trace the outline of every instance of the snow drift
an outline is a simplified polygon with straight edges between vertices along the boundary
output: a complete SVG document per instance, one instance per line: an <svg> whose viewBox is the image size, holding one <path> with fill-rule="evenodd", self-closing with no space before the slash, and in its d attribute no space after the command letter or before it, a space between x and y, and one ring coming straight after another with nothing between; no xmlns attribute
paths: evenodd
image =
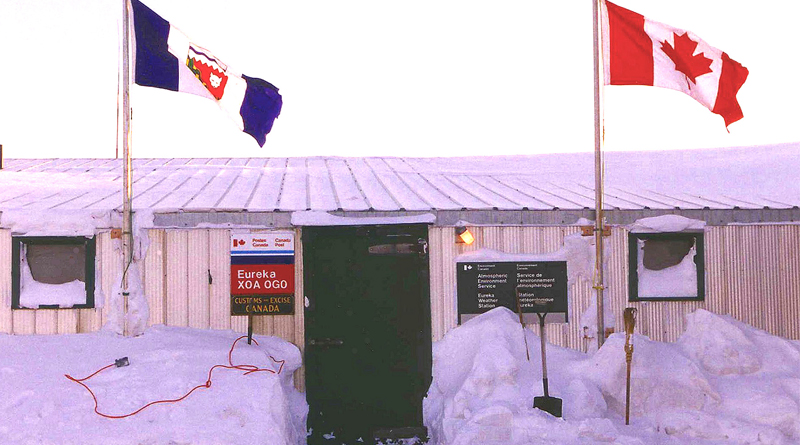
<svg viewBox="0 0 800 445"><path fill-rule="evenodd" d="M800 442L800 343L776 337L727 317L700 310L688 315L688 328L676 343L655 342L637 334L634 338L631 408L631 426L624 425L625 393L625 373L624 334L613 334L596 353L589 355L551 345L547 346L550 395L564 399L564 419L557 419L544 412L532 408L533 396L542 395L539 339L531 330L525 330L530 351L530 362L526 357L523 331L515 314L504 308L496 308L449 332L444 339L434 345L433 381L424 403L425 421L431 434L431 445L557 443L561 444L607 442L635 444L663 443L739 443L786 444Z"/></svg>

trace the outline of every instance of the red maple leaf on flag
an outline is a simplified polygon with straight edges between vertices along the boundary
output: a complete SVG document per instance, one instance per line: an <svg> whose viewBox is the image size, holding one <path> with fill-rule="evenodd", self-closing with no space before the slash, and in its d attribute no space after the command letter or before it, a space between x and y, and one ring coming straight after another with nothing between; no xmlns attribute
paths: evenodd
<svg viewBox="0 0 800 445"><path fill-rule="evenodd" d="M690 38L685 31L681 36L673 32L675 46L674 47L667 42L662 42L661 49L675 64L675 69L685 75L691 82L696 84L696 77L713 72L710 68L712 60L704 56L704 53L694 54L697 47L698 43Z"/></svg>

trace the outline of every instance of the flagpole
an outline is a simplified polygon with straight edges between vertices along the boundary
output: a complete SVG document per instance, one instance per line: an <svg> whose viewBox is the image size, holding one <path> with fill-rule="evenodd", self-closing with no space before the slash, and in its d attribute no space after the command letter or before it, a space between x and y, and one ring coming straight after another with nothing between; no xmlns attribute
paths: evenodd
<svg viewBox="0 0 800 445"><path fill-rule="evenodd" d="M604 218L603 213L603 163L602 154L603 130L603 115L601 89L602 62L601 51L601 30L600 26L601 0L592 0L593 8L593 34L594 56L594 104L595 154L595 230L596 256L594 289L596 290L597 328L597 335L598 349L603 346L605 334L603 294L604 294L603 247Z"/></svg>
<svg viewBox="0 0 800 445"><path fill-rule="evenodd" d="M128 308L129 282L127 274L132 260L132 213L131 209L132 193L132 177L130 143L130 123L131 117L129 92L130 78L130 23L129 0L123 0L122 49L122 112L123 119L122 126L123 161L123 207L122 236L123 258L122 292L123 300L123 335L128 337L129 333L127 318Z"/></svg>

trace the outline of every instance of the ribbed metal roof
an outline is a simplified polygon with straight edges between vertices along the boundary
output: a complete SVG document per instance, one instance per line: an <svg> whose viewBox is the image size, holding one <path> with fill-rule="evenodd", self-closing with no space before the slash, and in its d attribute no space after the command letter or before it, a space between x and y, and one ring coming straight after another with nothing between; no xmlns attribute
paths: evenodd
<svg viewBox="0 0 800 445"><path fill-rule="evenodd" d="M592 153L462 158L347 158L335 157L292 158L134 159L134 208L159 212L204 210L264 212L283 211L357 211L514 210L590 209L594 207L594 172ZM800 206L800 143L763 147L647 152L609 152L605 154L605 209L785 209ZM114 159L6 159L0 174L0 211L10 209L121 209L122 161Z"/></svg>

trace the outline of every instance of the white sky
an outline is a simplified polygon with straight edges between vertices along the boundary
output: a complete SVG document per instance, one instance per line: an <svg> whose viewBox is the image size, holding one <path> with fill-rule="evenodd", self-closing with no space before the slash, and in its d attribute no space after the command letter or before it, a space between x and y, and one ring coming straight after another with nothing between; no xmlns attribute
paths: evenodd
<svg viewBox="0 0 800 445"><path fill-rule="evenodd" d="M285 107L263 149L235 127L211 100L149 88L133 86L134 127L133 156L138 157L315 156L448 156L593 151L592 0L532 1L343 0L273 1L145 0L147 5L240 73L265 79L280 87ZM751 74L738 96L746 117L726 130L722 119L682 93L650 87L605 87L606 150L674 149L753 145L800 141L800 62L796 50L799 3L785 0L672 0L668 1L618 0L618 4L675 27L691 30L747 67ZM118 32L121 0L0 0L0 140L6 157L115 157Z"/></svg>

